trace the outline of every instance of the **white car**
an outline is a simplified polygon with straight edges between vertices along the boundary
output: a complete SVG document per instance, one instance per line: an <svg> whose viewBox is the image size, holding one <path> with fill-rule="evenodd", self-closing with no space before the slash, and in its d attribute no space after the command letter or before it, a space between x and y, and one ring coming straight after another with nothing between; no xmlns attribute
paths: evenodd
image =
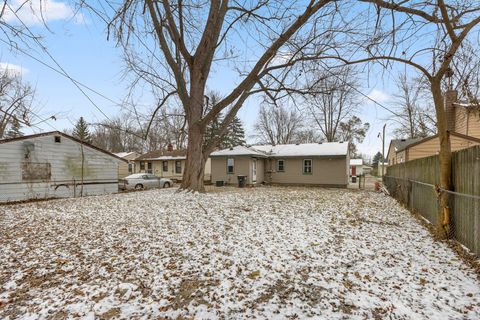
<svg viewBox="0 0 480 320"><path fill-rule="evenodd" d="M172 179L158 177L152 174L144 173L139 173L137 174L133 174L119 180L119 190L137 190L153 188L168 188L174 185Z"/></svg>

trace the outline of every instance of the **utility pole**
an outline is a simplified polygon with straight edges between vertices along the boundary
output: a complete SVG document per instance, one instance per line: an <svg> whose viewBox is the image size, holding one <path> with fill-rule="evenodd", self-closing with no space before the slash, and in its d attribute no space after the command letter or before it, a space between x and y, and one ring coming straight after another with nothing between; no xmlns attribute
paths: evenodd
<svg viewBox="0 0 480 320"><path fill-rule="evenodd" d="M385 149L385 136L386 122L383 127L382 145L382 180L383 182L384 172L385 154L384 155Z"/></svg>
<svg viewBox="0 0 480 320"><path fill-rule="evenodd" d="M385 149L385 139L386 123L385 123L383 127L382 144L382 157L381 162L382 168L381 172L382 176L382 181L383 179L384 173L385 153L384 155ZM378 135L379 139L380 137L380 132Z"/></svg>

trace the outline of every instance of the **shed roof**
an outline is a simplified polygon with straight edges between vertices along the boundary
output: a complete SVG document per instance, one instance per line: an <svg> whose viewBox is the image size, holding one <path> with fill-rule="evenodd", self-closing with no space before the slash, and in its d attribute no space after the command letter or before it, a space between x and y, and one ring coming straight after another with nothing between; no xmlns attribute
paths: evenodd
<svg viewBox="0 0 480 320"><path fill-rule="evenodd" d="M108 151L76 138L65 133L58 131L51 131L49 132L45 132L36 134L20 136L20 137L11 138L0 140L0 144L5 144L7 143L19 141L31 139L47 136L62 136L66 138L74 141L78 143L86 146L98 151L106 154L124 162L128 162L128 161Z"/></svg>
<svg viewBox="0 0 480 320"><path fill-rule="evenodd" d="M350 165L353 166L359 166L363 165L363 159L350 159Z"/></svg>

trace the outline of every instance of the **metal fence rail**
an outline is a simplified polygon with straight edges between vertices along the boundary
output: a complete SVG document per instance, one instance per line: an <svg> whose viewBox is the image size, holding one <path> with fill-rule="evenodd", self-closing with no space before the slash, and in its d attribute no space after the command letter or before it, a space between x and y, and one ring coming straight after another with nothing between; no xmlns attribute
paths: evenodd
<svg viewBox="0 0 480 320"><path fill-rule="evenodd" d="M478 146L453 153L452 173L453 177L453 191L441 190L449 194L449 206L451 210L451 236L480 257L480 146ZM438 156L427 157L388 167L387 174L383 179L386 188L394 198L417 212L434 225L438 225L439 203L435 188L439 180Z"/></svg>

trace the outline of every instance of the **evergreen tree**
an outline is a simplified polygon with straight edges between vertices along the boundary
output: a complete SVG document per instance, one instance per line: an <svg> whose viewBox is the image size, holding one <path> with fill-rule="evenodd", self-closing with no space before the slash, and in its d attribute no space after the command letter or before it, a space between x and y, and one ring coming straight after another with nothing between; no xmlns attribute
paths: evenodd
<svg viewBox="0 0 480 320"><path fill-rule="evenodd" d="M377 152L374 157L372 163L374 168L377 168L379 163L380 162L384 162L384 159L381 152Z"/></svg>
<svg viewBox="0 0 480 320"><path fill-rule="evenodd" d="M19 122L16 118L13 118L8 131L6 132L5 137L6 138L13 138L20 137L24 135L22 131L21 133L21 126Z"/></svg>
<svg viewBox="0 0 480 320"><path fill-rule="evenodd" d="M236 116L235 117L232 121L228 127L227 131L222 140L222 148L228 148L246 144L245 137L245 131L243 127L243 125L240 119Z"/></svg>
<svg viewBox="0 0 480 320"><path fill-rule="evenodd" d="M87 122L85 121L83 117L80 117L80 118L76 124L74 129L72 133L73 136L79 139L84 142L91 143L91 136L89 131Z"/></svg>

